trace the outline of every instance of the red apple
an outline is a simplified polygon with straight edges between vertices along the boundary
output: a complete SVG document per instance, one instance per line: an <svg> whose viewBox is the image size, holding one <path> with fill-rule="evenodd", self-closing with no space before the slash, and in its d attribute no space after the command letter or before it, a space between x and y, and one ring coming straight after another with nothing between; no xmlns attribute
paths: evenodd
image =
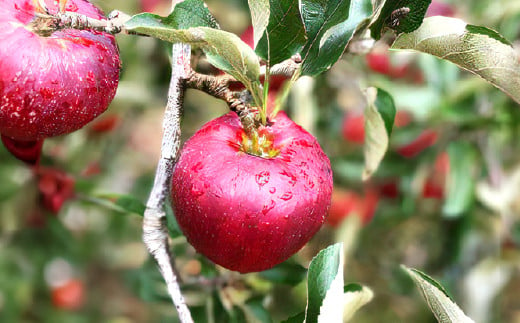
<svg viewBox="0 0 520 323"><path fill-rule="evenodd" d="M383 52L372 52L368 53L365 57L368 67L374 72L381 74L388 75L391 73L392 68L389 55L387 51Z"/></svg>
<svg viewBox="0 0 520 323"><path fill-rule="evenodd" d="M12 155L18 159L23 161L30 165L35 165L39 163L42 148L44 140L43 139L37 140L25 141L21 141L17 140L1 135L1 140L5 147Z"/></svg>
<svg viewBox="0 0 520 323"><path fill-rule="evenodd" d="M409 143L401 146L396 149L397 153L406 158L412 158L416 156L421 152L427 148L435 144L438 138L438 134L435 130L427 129L422 132L418 137Z"/></svg>
<svg viewBox="0 0 520 323"><path fill-rule="evenodd" d="M445 151L436 158L433 170L426 180L423 186L422 196L425 198L429 198L440 199L444 198L444 193L446 180L449 173L450 164L449 160L449 156Z"/></svg>
<svg viewBox="0 0 520 323"><path fill-rule="evenodd" d="M377 191L372 188L367 188L365 191L364 196L354 191L336 188L335 188L332 195L332 200L327 221L328 224L333 227L337 227L348 216L356 215L360 217L363 224L366 225L371 221L376 211L379 200L379 195Z"/></svg>
<svg viewBox="0 0 520 323"><path fill-rule="evenodd" d="M34 141L71 132L82 127L105 110L114 97L118 83L120 64L117 47L114 36L106 33L84 30L64 29L48 33L41 32L35 26L36 12L42 9L35 7L38 1L28 0L2 0L0 4L0 100L0 134L19 141ZM96 19L105 19L101 11L89 2L81 0L68 0L66 10L83 14ZM57 1L45 0L46 6L52 14L58 12Z"/></svg>
<svg viewBox="0 0 520 323"><path fill-rule="evenodd" d="M365 121L364 114L360 113L347 113L344 118L342 126L342 136L346 141L358 144L363 144L365 135ZM394 122L394 126L398 128L407 126L413 119L412 115L406 111L397 111L395 117Z"/></svg>
<svg viewBox="0 0 520 323"><path fill-rule="evenodd" d="M299 250L318 230L325 220L330 203L332 188L332 173L329 160L323 152L315 138L281 112L265 126L259 127L257 140L252 140L245 133L238 117L233 111L206 124L185 143L172 178L172 199L174 212L180 227L195 249L219 265L242 273L266 270L285 260Z"/></svg>
<svg viewBox="0 0 520 323"><path fill-rule="evenodd" d="M75 179L62 171L56 169L40 167L36 169L36 174L38 181L38 188L39 190L41 203L44 208L54 213L58 213L65 202L74 196L75 192Z"/></svg>
<svg viewBox="0 0 520 323"><path fill-rule="evenodd" d="M55 307L61 309L74 311L79 309L83 306L85 295L85 288L84 284L81 280L77 279L71 279L64 284L58 287L52 289L51 294L52 302Z"/></svg>
<svg viewBox="0 0 520 323"><path fill-rule="evenodd" d="M348 113L345 117L343 121L342 128L342 136L346 141L358 144L363 144L365 135L365 121L364 114L352 114Z"/></svg>

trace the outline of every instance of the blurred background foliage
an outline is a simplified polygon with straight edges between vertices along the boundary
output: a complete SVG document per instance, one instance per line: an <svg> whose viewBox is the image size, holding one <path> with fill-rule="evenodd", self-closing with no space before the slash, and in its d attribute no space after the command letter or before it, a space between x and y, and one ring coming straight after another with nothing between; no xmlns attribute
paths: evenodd
<svg viewBox="0 0 520 323"><path fill-rule="evenodd" d="M186 243L169 213L171 241L184 291L196 322L277 322L304 310L306 301L305 268L317 251L339 240L346 244L345 281L361 283L374 291L374 299L354 316L354 322L432 322L436 321L408 277L399 268L400 263L420 269L440 281L466 313L477 322L520 322L520 252L520 109L516 103L484 81L444 61L417 53L389 51L383 40L366 56L346 56L328 72L314 79L303 78L297 83L286 109L295 121L314 134L332 161L336 185L328 223L298 255L269 271L242 275L214 266ZM90 125L70 135L45 140L41 170L35 174L0 146L0 322L176 322L176 313L167 296L160 274L141 243L141 216L159 156L162 117L169 77L167 46L151 38L118 35L123 67L118 93L109 110ZM388 152L376 174L367 182L360 181L363 168L363 88L376 85L393 95L398 112ZM456 16L470 23L494 28L520 48L520 4L516 1L498 0L433 1L429 14ZM182 138L187 139L204 123L228 111L225 104L191 89L186 96ZM214 0L206 2L224 30L240 34L251 24L246 0ZM171 1L155 0L100 0L94 2L108 12L116 8L130 14L146 11L167 15ZM197 69L206 72L213 70L201 59Z"/></svg>

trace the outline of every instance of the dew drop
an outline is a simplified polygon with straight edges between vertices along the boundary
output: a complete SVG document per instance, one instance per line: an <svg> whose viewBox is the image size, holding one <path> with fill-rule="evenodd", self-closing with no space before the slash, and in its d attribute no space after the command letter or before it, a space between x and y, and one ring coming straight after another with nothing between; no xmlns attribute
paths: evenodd
<svg viewBox="0 0 520 323"><path fill-rule="evenodd" d="M275 187L271 187L269 190L270 193L273 194L276 192L276 188Z"/></svg>
<svg viewBox="0 0 520 323"><path fill-rule="evenodd" d="M255 175L255 180L260 187L261 187L268 183L270 178L270 174L269 171L264 171Z"/></svg>
<svg viewBox="0 0 520 323"><path fill-rule="evenodd" d="M194 184L191 189L191 192L192 196L196 198L204 194L204 193L201 189L197 188Z"/></svg>
<svg viewBox="0 0 520 323"><path fill-rule="evenodd" d="M265 215L271 210L275 207L275 201L273 200L271 200L269 204L265 204L262 209L262 214Z"/></svg>
<svg viewBox="0 0 520 323"><path fill-rule="evenodd" d="M293 195L292 192L289 191L285 192L281 197L280 195L280 199L287 201L291 199Z"/></svg>

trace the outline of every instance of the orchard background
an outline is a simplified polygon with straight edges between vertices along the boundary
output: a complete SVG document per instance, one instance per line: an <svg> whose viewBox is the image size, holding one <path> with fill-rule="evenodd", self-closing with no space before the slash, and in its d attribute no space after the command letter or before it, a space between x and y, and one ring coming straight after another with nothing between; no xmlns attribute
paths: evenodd
<svg viewBox="0 0 520 323"><path fill-rule="evenodd" d="M299 253L280 265L265 272L241 275L214 265L188 245L169 211L168 217L170 240L183 290L195 322L267 322L284 320L305 310L307 300L307 269L312 258L321 250L337 242L344 242L344 281L354 290L361 290L371 300L353 315L353 322L435 322L435 318L401 264L421 270L439 281L465 313L477 322L520 322L519 299L520 187L519 104L482 79L446 61L425 54L389 50L384 37L368 55L346 55L328 71L315 78L301 78L293 89L286 110L292 118L315 136L330 159L334 173L334 193L327 223ZM142 216L160 154L161 126L169 79L168 45L153 38L117 35L123 67L117 94L109 109L86 127L69 135L47 139L42 154L43 169L36 175L0 146L0 322L151 322L176 321L177 314L166 292L162 278L141 241ZM512 42L518 54L520 31L520 5L514 1L465 0L432 2L427 15L453 16L475 25L490 27ZM363 89L370 86L382 89L393 97L397 112L387 152L373 177L363 182L365 135L364 111L367 105ZM183 141L208 121L229 111L226 103L194 90L187 90L182 123ZM243 35L251 24L247 0L211 1L205 1L223 30ZM125 1L107 0L93 2L107 13L116 8L131 15L144 11L167 15L172 2L159 0ZM217 73L203 58L197 69Z"/></svg>

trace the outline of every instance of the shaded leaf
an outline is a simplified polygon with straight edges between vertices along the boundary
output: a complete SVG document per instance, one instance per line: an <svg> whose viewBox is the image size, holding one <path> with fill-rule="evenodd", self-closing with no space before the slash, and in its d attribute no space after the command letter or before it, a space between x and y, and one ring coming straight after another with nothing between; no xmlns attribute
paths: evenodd
<svg viewBox="0 0 520 323"><path fill-rule="evenodd" d="M325 249L320 251L316 257L311 261L308 272L308 297L305 318L306 323L319 322L318 316L323 315L327 315L327 319L330 319L327 312L335 310L328 307L338 298L342 300L343 290L343 252L342 244L338 243L330 246Z"/></svg>
<svg viewBox="0 0 520 323"><path fill-rule="evenodd" d="M452 62L462 68L480 76L513 98L516 102L520 103L520 64L518 55L509 43L496 32L486 28L468 25L460 19L436 16L425 19L423 25L412 33L399 35L392 47L396 49L410 49L430 54Z"/></svg>
<svg viewBox="0 0 520 323"><path fill-rule="evenodd" d="M365 5L366 1L362 0L342 1L344 0L301 0L300 10L306 31L307 38L307 42L301 52L302 60L302 75L316 75L329 69L342 55L349 40L353 34L358 24L369 15Z"/></svg>
<svg viewBox="0 0 520 323"><path fill-rule="evenodd" d="M260 69L258 58L252 49L235 35L231 33L207 27L200 27L184 29L176 29L176 24L168 25L165 19L158 19L149 15L138 15L131 18L124 26L127 30L155 37L156 38L174 43L179 42L189 44L194 48L199 48L203 50L206 55L209 62L216 67L230 74L243 84L252 94L256 104L262 107L262 96L259 79Z"/></svg>
<svg viewBox="0 0 520 323"><path fill-rule="evenodd" d="M257 54L263 58L269 61L270 65L274 65L287 59L301 50L306 40L305 31L299 10L299 0L272 0L270 6L271 13L269 19L269 23L264 33L258 43L255 49Z"/></svg>
<svg viewBox="0 0 520 323"><path fill-rule="evenodd" d="M388 93L383 90L374 88L367 88L367 95L368 105L365 111L365 142L364 146L365 166L362 176L364 180L368 179L378 168L388 148L390 135L391 135L396 111L392 97Z"/></svg>
<svg viewBox="0 0 520 323"><path fill-rule="evenodd" d="M270 7L269 0L248 0L248 3L251 15L252 24L254 32L254 46L255 49L260 39L264 33L269 23L270 15L271 15L270 11Z"/></svg>
<svg viewBox="0 0 520 323"><path fill-rule="evenodd" d="M422 294L428 305L437 319L441 323L469 323L474 321L467 317L459 307L452 300L448 295L442 286L429 276L415 269L408 268L402 265L402 269L410 276Z"/></svg>
<svg viewBox="0 0 520 323"><path fill-rule="evenodd" d="M443 211L446 216L454 217L460 215L470 207L474 199L476 182L475 184L474 167L477 163L477 158L476 153L472 146L466 143L454 142L449 145L447 150L449 157L449 163L450 167L447 182L446 199L443 207Z"/></svg>
<svg viewBox="0 0 520 323"><path fill-rule="evenodd" d="M254 316L255 321L256 321L263 323L269 323L273 322L269 312L263 305L263 297L256 297L250 299L246 301L245 306Z"/></svg>
<svg viewBox="0 0 520 323"><path fill-rule="evenodd" d="M275 283L282 284L287 284L293 286L298 284L306 277L307 271L304 267L298 264L286 261L270 269L259 273L260 277Z"/></svg>
<svg viewBox="0 0 520 323"><path fill-rule="evenodd" d="M302 312L297 314L293 316L292 316L286 320L282 321L282 323L300 323L304 322L305 318L305 312Z"/></svg>

